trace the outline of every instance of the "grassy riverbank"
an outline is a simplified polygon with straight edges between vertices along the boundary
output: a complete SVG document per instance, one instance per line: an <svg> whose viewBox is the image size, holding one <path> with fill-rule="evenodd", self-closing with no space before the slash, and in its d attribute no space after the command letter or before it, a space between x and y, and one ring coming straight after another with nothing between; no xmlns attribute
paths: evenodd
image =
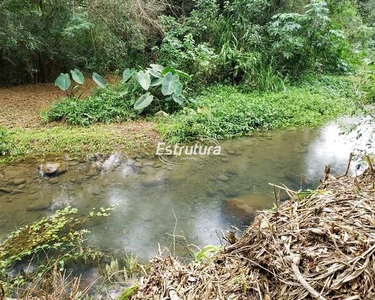
<svg viewBox="0 0 375 300"><path fill-rule="evenodd" d="M133 120L108 119L108 124L93 124L86 126L76 126L67 124L63 121L46 124L30 108L29 119L0 129L0 163L30 159L41 159L59 157L66 155L76 158L82 158L91 153L100 152L104 153L119 152L131 153L142 152L153 153L156 142L162 139L168 143L190 141L207 137L220 139L251 134L257 131L302 126L316 126L336 117L353 111L356 97L359 93L356 82L359 80L355 77L344 77L326 76L307 79L298 84L285 86L284 90L277 92L246 91L244 86L235 87L218 85L208 88L196 97L196 102L189 105L185 108L165 118L135 116ZM11 124L17 117L10 113L1 117L3 125ZM130 110L127 103L124 107L116 107L117 110ZM74 118L81 118L73 108L68 113L74 113ZM111 104L107 104L107 110L111 113ZM11 88L2 92L11 94ZM77 105L87 100L78 100ZM42 110L46 106L40 106ZM99 108L103 114L103 108ZM112 90L111 95L116 92Z"/></svg>
<svg viewBox="0 0 375 300"><path fill-rule="evenodd" d="M138 121L125 124L95 124L87 127L69 126L62 124L58 124L53 126L33 128L0 129L0 155L0 164L15 161L19 161L27 159L43 159L67 156L73 159L80 159L84 158L88 155L99 152L107 154L117 152L130 154L139 153L151 153L154 146L159 138L159 134L155 131L155 123L151 122Z"/></svg>

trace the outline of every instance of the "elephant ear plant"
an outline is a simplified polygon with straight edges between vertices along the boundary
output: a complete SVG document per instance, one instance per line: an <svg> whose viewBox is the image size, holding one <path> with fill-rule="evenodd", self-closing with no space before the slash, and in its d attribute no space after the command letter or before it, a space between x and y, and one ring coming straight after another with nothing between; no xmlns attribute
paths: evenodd
<svg viewBox="0 0 375 300"><path fill-rule="evenodd" d="M76 96L75 92L85 83L85 78L83 74L79 69L75 68L76 69L70 70L70 74L68 73L62 73L56 78L55 82L55 86L59 87L62 90L66 92L68 97L71 98L79 98L82 96L82 92L79 96ZM102 88L106 87L107 84L103 77L98 74L94 72L92 76L93 81L100 87Z"/></svg>
<svg viewBox="0 0 375 300"><path fill-rule="evenodd" d="M136 72L134 69L126 69L123 73L123 78L122 83L125 84L131 79L136 81L145 93L140 96L134 105L134 109L140 113L149 106L156 100L159 102L159 107L161 101L172 103L175 103L182 106L187 100L184 94L184 90L182 81L187 82L191 80L191 76L183 72L170 67L166 67L156 64L151 64L150 67L145 70Z"/></svg>

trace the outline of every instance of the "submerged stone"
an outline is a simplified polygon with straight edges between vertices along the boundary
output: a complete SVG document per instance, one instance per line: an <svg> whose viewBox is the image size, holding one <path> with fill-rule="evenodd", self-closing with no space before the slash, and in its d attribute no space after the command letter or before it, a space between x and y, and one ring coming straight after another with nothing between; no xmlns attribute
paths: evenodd
<svg viewBox="0 0 375 300"><path fill-rule="evenodd" d="M66 162L62 161L57 161L59 162L47 162L41 165L40 164L40 169L44 176L45 175L49 176L54 175L59 175L68 171L68 165Z"/></svg>
<svg viewBox="0 0 375 300"><path fill-rule="evenodd" d="M102 167L102 163L98 161L94 162L90 165L90 166L87 172L87 175L90 176L94 176L99 175L100 172Z"/></svg>
<svg viewBox="0 0 375 300"><path fill-rule="evenodd" d="M12 189L10 188L4 187L0 187L0 192L7 193L11 193L12 191Z"/></svg>
<svg viewBox="0 0 375 300"><path fill-rule="evenodd" d="M20 185L26 183L26 180L23 178L17 178L19 179L15 179L13 182L14 185Z"/></svg>
<svg viewBox="0 0 375 300"><path fill-rule="evenodd" d="M225 200L223 202L225 209L228 213L242 216L255 215L256 211L264 209L267 205L267 204L271 202L271 197L268 197L261 194L253 193L255 194L244 195L246 196L237 197Z"/></svg>
<svg viewBox="0 0 375 300"><path fill-rule="evenodd" d="M165 182L164 181L162 178L147 178L142 181L142 185L145 187L153 187L161 185Z"/></svg>
<svg viewBox="0 0 375 300"><path fill-rule="evenodd" d="M26 210L29 211L35 211L46 210L50 207L51 203L48 201L46 202L39 202L33 203L28 206Z"/></svg>
<svg viewBox="0 0 375 300"><path fill-rule="evenodd" d="M225 182L229 181L229 177L228 177L224 175L219 175L218 178L219 181Z"/></svg>
<svg viewBox="0 0 375 300"><path fill-rule="evenodd" d="M59 179L57 178L51 178L50 180L49 178L49 183L53 184L57 184L59 181Z"/></svg>

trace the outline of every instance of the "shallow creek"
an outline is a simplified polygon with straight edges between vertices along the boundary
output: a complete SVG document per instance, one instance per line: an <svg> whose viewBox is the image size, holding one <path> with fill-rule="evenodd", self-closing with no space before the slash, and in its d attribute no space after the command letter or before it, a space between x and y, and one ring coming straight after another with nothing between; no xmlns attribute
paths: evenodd
<svg viewBox="0 0 375 300"><path fill-rule="evenodd" d="M201 247L210 244L219 244L222 232L235 226L241 230L249 224L256 210L271 208L274 202L273 189L268 183L285 184L291 189L314 188L322 177L324 166L330 164L332 173L339 174L344 172L349 154L353 147L354 141L348 137L340 135L340 127L335 123L331 123L319 129L308 129L273 131L249 137L220 142L223 154L194 160L178 160L172 165L161 162L157 157L140 157L126 158L114 154L104 161L99 173L92 170L91 162L68 161L69 170L60 176L49 178L40 176L37 163L22 163L0 167L0 238L4 238L10 232L20 227L69 204L77 208L82 212L87 212L96 207L115 205L115 210L111 216L92 225L88 243L116 254L132 252L142 259L147 259L157 253L159 243L161 248L167 246L181 256L187 255L187 242ZM174 247L172 233L187 239L176 238Z"/></svg>

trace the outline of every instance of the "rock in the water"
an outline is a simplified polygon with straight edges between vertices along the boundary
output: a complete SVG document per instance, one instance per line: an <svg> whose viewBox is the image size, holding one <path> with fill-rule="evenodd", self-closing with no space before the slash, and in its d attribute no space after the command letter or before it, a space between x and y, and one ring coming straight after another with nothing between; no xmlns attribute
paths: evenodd
<svg viewBox="0 0 375 300"><path fill-rule="evenodd" d="M218 178L219 181L225 182L229 181L229 177L228 177L224 175L219 175Z"/></svg>
<svg viewBox="0 0 375 300"><path fill-rule="evenodd" d="M169 116L169 114L161 110L156 113L155 114L156 117L160 118L164 118Z"/></svg>
<svg viewBox="0 0 375 300"><path fill-rule="evenodd" d="M151 161L147 161L149 162L145 162L144 165L145 166L154 166L155 164L155 162Z"/></svg>
<svg viewBox="0 0 375 300"><path fill-rule="evenodd" d="M49 202L35 202L37 203L30 204L27 208L26 210L29 211L35 211L46 210L50 207L51 203Z"/></svg>
<svg viewBox="0 0 375 300"><path fill-rule="evenodd" d="M13 189L11 195L14 195L21 194L24 192L22 190L18 189L14 190Z"/></svg>
<svg viewBox="0 0 375 300"><path fill-rule="evenodd" d="M62 161L57 161L59 162L47 162L41 165L40 168L41 172L46 175L48 176L55 175L59 175L67 171L68 169L68 165L66 162Z"/></svg>
<svg viewBox="0 0 375 300"><path fill-rule="evenodd" d="M71 161L67 164L69 164L69 166L77 166L79 163L79 161Z"/></svg>
<svg viewBox="0 0 375 300"><path fill-rule="evenodd" d="M231 169L233 170L229 170L226 172L230 175L236 175L238 173L237 170L235 170Z"/></svg>
<svg viewBox="0 0 375 300"><path fill-rule="evenodd" d="M97 153L93 154L90 158L90 160L96 162L96 161L100 161L100 162L104 161L104 154L100 153Z"/></svg>
<svg viewBox="0 0 375 300"><path fill-rule="evenodd" d="M216 192L210 189L206 191L207 196L212 198L216 196L217 195Z"/></svg>
<svg viewBox="0 0 375 300"><path fill-rule="evenodd" d="M230 198L238 197L239 193L236 191L232 191L234 190L229 191L225 190L224 192L223 190L223 195L224 193L225 197Z"/></svg>
<svg viewBox="0 0 375 300"><path fill-rule="evenodd" d="M261 210L270 205L272 198L259 194L254 193L246 196L238 197L229 199L224 201L224 204L226 211L232 214L242 216L255 215L257 210Z"/></svg>
<svg viewBox="0 0 375 300"><path fill-rule="evenodd" d="M7 193L11 193L12 191L12 189L5 187L0 187L0 192Z"/></svg>
<svg viewBox="0 0 375 300"><path fill-rule="evenodd" d="M17 178L19 179L15 179L13 182L14 185L20 185L26 183L26 180L23 178Z"/></svg>
<svg viewBox="0 0 375 300"><path fill-rule="evenodd" d="M142 185L145 187L153 187L158 186L163 184L164 182L162 178L147 178L142 181Z"/></svg>
<svg viewBox="0 0 375 300"><path fill-rule="evenodd" d="M59 181L59 179L57 178L51 178L50 180L49 178L49 183L53 184L57 184Z"/></svg>
<svg viewBox="0 0 375 300"><path fill-rule="evenodd" d="M98 161L94 162L90 165L90 166L87 173L88 176L94 176L99 175L100 172L102 167L102 163Z"/></svg>
<svg viewBox="0 0 375 300"><path fill-rule="evenodd" d="M153 167L155 168L159 168L163 165L162 164L158 162L156 163L155 163Z"/></svg>

